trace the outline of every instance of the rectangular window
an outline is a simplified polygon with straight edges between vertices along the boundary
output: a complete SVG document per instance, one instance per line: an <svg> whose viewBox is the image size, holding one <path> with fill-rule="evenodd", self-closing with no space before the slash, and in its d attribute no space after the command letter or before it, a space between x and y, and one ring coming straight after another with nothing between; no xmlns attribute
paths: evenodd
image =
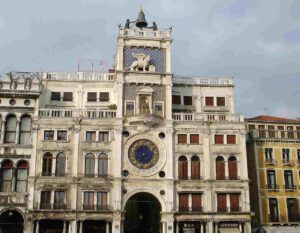
<svg viewBox="0 0 300 233"><path fill-rule="evenodd" d="M54 130L45 130L44 133L44 140L54 140Z"/></svg>
<svg viewBox="0 0 300 233"><path fill-rule="evenodd" d="M59 92L51 92L51 101L60 101L61 99L61 93Z"/></svg>
<svg viewBox="0 0 300 233"><path fill-rule="evenodd" d="M179 194L179 211L183 212L187 212L189 211L188 198L189 200L188 196L190 195L186 194L181 194L183 193Z"/></svg>
<svg viewBox="0 0 300 233"><path fill-rule="evenodd" d="M275 198L270 198L269 200L269 204L270 222L279 222L278 207L277 199Z"/></svg>
<svg viewBox="0 0 300 233"><path fill-rule="evenodd" d="M286 148L283 148L282 151L282 157L283 163L289 163L290 161L290 150Z"/></svg>
<svg viewBox="0 0 300 233"><path fill-rule="evenodd" d="M71 92L64 92L63 95L63 101L73 101L73 93Z"/></svg>
<svg viewBox="0 0 300 233"><path fill-rule="evenodd" d="M236 135L227 135L227 144L236 144Z"/></svg>
<svg viewBox="0 0 300 233"><path fill-rule="evenodd" d="M268 137L271 138L275 138L275 127L272 125L268 125Z"/></svg>
<svg viewBox="0 0 300 233"><path fill-rule="evenodd" d="M109 141L109 132L105 131L100 131L99 134L99 141L101 142L105 142Z"/></svg>
<svg viewBox="0 0 300 233"><path fill-rule="evenodd" d="M232 212L236 212L240 211L239 198L240 195L238 194L230 194L230 211Z"/></svg>
<svg viewBox="0 0 300 233"><path fill-rule="evenodd" d="M13 171L13 166L6 168L1 168L1 183L0 181L1 188L1 192L10 192L12 191L12 187Z"/></svg>
<svg viewBox="0 0 300 233"><path fill-rule="evenodd" d="M97 192L97 209L100 210L106 210L107 208L107 192Z"/></svg>
<svg viewBox="0 0 300 233"><path fill-rule="evenodd" d="M57 141L67 141L67 131L65 130L61 130L57 131Z"/></svg>
<svg viewBox="0 0 300 233"><path fill-rule="evenodd" d="M298 164L300 164L300 149L297 149L297 156Z"/></svg>
<svg viewBox="0 0 300 233"><path fill-rule="evenodd" d="M96 102L97 100L97 93L95 92L88 92L87 95L87 101L90 102Z"/></svg>
<svg viewBox="0 0 300 233"><path fill-rule="evenodd" d="M99 101L102 102L109 102L110 98L109 97L109 92L100 92Z"/></svg>
<svg viewBox="0 0 300 233"><path fill-rule="evenodd" d="M251 131L255 130L255 125L250 125L249 123L248 128L248 130Z"/></svg>
<svg viewBox="0 0 300 233"><path fill-rule="evenodd" d="M267 170L267 189L272 189L276 190L277 188L276 178L276 174L274 170Z"/></svg>
<svg viewBox="0 0 300 233"><path fill-rule="evenodd" d="M265 148L265 161L268 163L272 163L273 161L273 149L271 148Z"/></svg>
<svg viewBox="0 0 300 233"><path fill-rule="evenodd" d="M175 104L180 105L181 103L181 96L179 95L172 95L172 104Z"/></svg>
<svg viewBox="0 0 300 233"><path fill-rule="evenodd" d="M287 206L288 220L290 222L299 222L299 215L298 200L295 198L287 198L286 202Z"/></svg>
<svg viewBox="0 0 300 233"><path fill-rule="evenodd" d="M205 97L205 105L208 106L214 106L214 98L212 97Z"/></svg>
<svg viewBox="0 0 300 233"><path fill-rule="evenodd" d="M201 194L199 193L195 193L193 194L192 195L192 211L197 212L201 212L202 210L201 198Z"/></svg>
<svg viewBox="0 0 300 233"><path fill-rule="evenodd" d="M178 139L178 144L186 144L187 142L187 135L185 134L179 134L177 135Z"/></svg>
<svg viewBox="0 0 300 233"><path fill-rule="evenodd" d="M192 96L184 96L184 105L187 105L191 106L192 104Z"/></svg>
<svg viewBox="0 0 300 233"><path fill-rule="evenodd" d="M134 102L126 102L126 114L127 116L131 116L134 115Z"/></svg>
<svg viewBox="0 0 300 233"><path fill-rule="evenodd" d="M190 134L190 144L199 144L199 134Z"/></svg>
<svg viewBox="0 0 300 233"><path fill-rule="evenodd" d="M217 97L217 106L225 106L225 97Z"/></svg>
<svg viewBox="0 0 300 233"><path fill-rule="evenodd" d="M155 103L154 107L154 111L156 115L161 116L163 116L163 108L162 103Z"/></svg>
<svg viewBox="0 0 300 233"><path fill-rule="evenodd" d="M224 135L216 135L214 136L215 142L215 144L224 144Z"/></svg>
<svg viewBox="0 0 300 233"><path fill-rule="evenodd" d="M88 192L84 192L83 208L85 210L94 210L94 192L86 191Z"/></svg>
<svg viewBox="0 0 300 233"><path fill-rule="evenodd" d="M294 135L293 126L287 126L287 135L289 139L294 139Z"/></svg>
<svg viewBox="0 0 300 233"><path fill-rule="evenodd" d="M296 127L296 135L297 139L300 139L300 127Z"/></svg>
<svg viewBox="0 0 300 233"><path fill-rule="evenodd" d="M65 192L63 191L55 191L54 194L54 209L65 209L66 205L65 204L64 198L65 200Z"/></svg>
<svg viewBox="0 0 300 233"><path fill-rule="evenodd" d="M260 138L265 138L266 136L266 134L265 125L258 125L259 135Z"/></svg>
<svg viewBox="0 0 300 233"><path fill-rule="evenodd" d="M217 211L220 212L226 212L227 208L226 194L217 194Z"/></svg>
<svg viewBox="0 0 300 233"><path fill-rule="evenodd" d="M87 131L86 134L86 141L88 142L92 142L96 141L96 132L94 131Z"/></svg>
<svg viewBox="0 0 300 233"><path fill-rule="evenodd" d="M285 189L292 190L294 189L293 174L291 170L285 170L284 172L285 188Z"/></svg>
<svg viewBox="0 0 300 233"><path fill-rule="evenodd" d="M40 209L50 209L51 207L51 191L41 191L41 196Z"/></svg>
<svg viewBox="0 0 300 233"><path fill-rule="evenodd" d="M279 126L277 127L279 132L278 131L279 134L279 136L278 134L279 138L285 138L284 126Z"/></svg>

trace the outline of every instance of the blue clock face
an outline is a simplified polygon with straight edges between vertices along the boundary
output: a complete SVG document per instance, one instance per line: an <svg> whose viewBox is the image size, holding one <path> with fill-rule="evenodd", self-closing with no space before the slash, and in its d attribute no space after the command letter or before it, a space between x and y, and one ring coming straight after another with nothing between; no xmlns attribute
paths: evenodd
<svg viewBox="0 0 300 233"><path fill-rule="evenodd" d="M136 167L142 169L147 169L152 167L157 163L159 155L159 152L157 147L153 142L149 140L143 139L144 140L139 140L134 142L130 147L128 156L131 163Z"/></svg>

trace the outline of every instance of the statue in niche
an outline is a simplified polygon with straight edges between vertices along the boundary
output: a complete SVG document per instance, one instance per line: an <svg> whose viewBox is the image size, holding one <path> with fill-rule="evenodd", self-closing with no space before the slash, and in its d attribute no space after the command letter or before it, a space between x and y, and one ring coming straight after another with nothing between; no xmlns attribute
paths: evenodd
<svg viewBox="0 0 300 233"><path fill-rule="evenodd" d="M148 114L150 113L149 102L148 98L145 96L144 96L140 98L140 113L143 114Z"/></svg>
<svg viewBox="0 0 300 233"><path fill-rule="evenodd" d="M150 56L143 53L132 53L132 56L138 60L134 61L133 60L132 66L131 64L130 70L135 71L147 71L149 70L150 62Z"/></svg>

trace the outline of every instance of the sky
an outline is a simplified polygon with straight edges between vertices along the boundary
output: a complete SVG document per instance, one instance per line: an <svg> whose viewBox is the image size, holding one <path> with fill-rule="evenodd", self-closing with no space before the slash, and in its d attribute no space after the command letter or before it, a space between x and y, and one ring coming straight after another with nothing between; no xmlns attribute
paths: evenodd
<svg viewBox="0 0 300 233"><path fill-rule="evenodd" d="M14 0L5 1L0 0L0 72L2 76L9 71L77 71L78 63L83 64L88 59L95 59L103 61L103 67L110 67L113 63L119 22L124 25L126 18L136 20L141 3L149 24L155 21L159 28L166 28L173 27L172 64L172 72L178 75L187 75L203 77L234 77L235 89L235 109L237 113L243 113L247 117L262 115L271 115L292 118L299 118L300 102L300 0L166 0L35 0L28 0L24 1Z"/></svg>

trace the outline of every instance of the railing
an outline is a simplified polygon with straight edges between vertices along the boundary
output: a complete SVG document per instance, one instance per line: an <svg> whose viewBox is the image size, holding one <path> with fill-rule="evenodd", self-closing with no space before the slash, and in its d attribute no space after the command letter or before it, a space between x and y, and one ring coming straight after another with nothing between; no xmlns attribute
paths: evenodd
<svg viewBox="0 0 300 233"><path fill-rule="evenodd" d="M296 190L296 185L290 184L285 184L284 186L285 190L293 191Z"/></svg>
<svg viewBox="0 0 300 233"><path fill-rule="evenodd" d="M116 110L89 110L73 109L69 110L61 109L51 109L45 108L47 109L40 109L39 112L39 117L50 118L82 118L80 117L87 118L95 118L100 119L111 118L115 118L116 116Z"/></svg>
<svg viewBox="0 0 300 233"><path fill-rule="evenodd" d="M35 209L46 210L65 210L70 209L70 205L68 205L64 203L51 204L45 203L36 203L35 205Z"/></svg>
<svg viewBox="0 0 300 233"><path fill-rule="evenodd" d="M252 138L256 138L271 139L300 139L300 131L294 130L295 131L281 130L276 130L254 129L256 130L251 130L250 135L251 133Z"/></svg>
<svg viewBox="0 0 300 233"><path fill-rule="evenodd" d="M69 175L66 173L53 173L44 172L40 173L40 176L45 177L66 177Z"/></svg>
<svg viewBox="0 0 300 233"><path fill-rule="evenodd" d="M213 114L195 113L173 113L172 116L174 121L193 121L212 122L244 122L244 118L243 115L239 114Z"/></svg>
<svg viewBox="0 0 300 233"><path fill-rule="evenodd" d="M293 166L294 164L293 160L288 159L284 159L283 161L282 159L282 164L284 165L288 165Z"/></svg>
<svg viewBox="0 0 300 233"><path fill-rule="evenodd" d="M227 207L225 208L217 207L217 212L218 212L225 213L223 212L230 213L240 212L242 211L242 207L240 206L238 207Z"/></svg>
<svg viewBox="0 0 300 233"><path fill-rule="evenodd" d="M110 210L110 209L109 205L83 205L82 208L83 210L90 211L106 211Z"/></svg>
<svg viewBox="0 0 300 233"><path fill-rule="evenodd" d="M217 179L215 180L219 181L220 179L220 181L225 180L240 180L240 177L238 176L220 176L215 178Z"/></svg>
<svg viewBox="0 0 300 233"><path fill-rule="evenodd" d="M276 184L267 184L266 187L267 190L278 191L279 190L279 186Z"/></svg>
<svg viewBox="0 0 300 233"><path fill-rule="evenodd" d="M276 223L277 223L281 222L278 215L277 216L275 215L268 215L268 218L269 222Z"/></svg>
<svg viewBox="0 0 300 233"><path fill-rule="evenodd" d="M83 174L79 175L80 177L93 178L102 178L106 179L110 177L109 174Z"/></svg>
<svg viewBox="0 0 300 233"><path fill-rule="evenodd" d="M149 29L143 28L145 29L132 28L128 29L120 28L120 35L131 36L137 37L154 38L171 38L171 31L169 30L157 30Z"/></svg>
<svg viewBox="0 0 300 233"><path fill-rule="evenodd" d="M267 158L269 159L265 159L265 163L271 165L276 165L276 160L272 158Z"/></svg>
<svg viewBox="0 0 300 233"><path fill-rule="evenodd" d="M233 79L231 78L208 78L202 77L184 76L179 76L175 75L174 78L174 84L190 84L195 85L193 84L208 85L233 85Z"/></svg>
<svg viewBox="0 0 300 233"><path fill-rule="evenodd" d="M27 204L28 200L28 199L27 195L13 194L6 194L4 195L0 195L0 205L17 204Z"/></svg>
<svg viewBox="0 0 300 233"><path fill-rule="evenodd" d="M48 72L43 75L43 79L52 80L71 81L114 81L115 79L115 74L113 73L92 72L79 72L75 73L61 72Z"/></svg>

